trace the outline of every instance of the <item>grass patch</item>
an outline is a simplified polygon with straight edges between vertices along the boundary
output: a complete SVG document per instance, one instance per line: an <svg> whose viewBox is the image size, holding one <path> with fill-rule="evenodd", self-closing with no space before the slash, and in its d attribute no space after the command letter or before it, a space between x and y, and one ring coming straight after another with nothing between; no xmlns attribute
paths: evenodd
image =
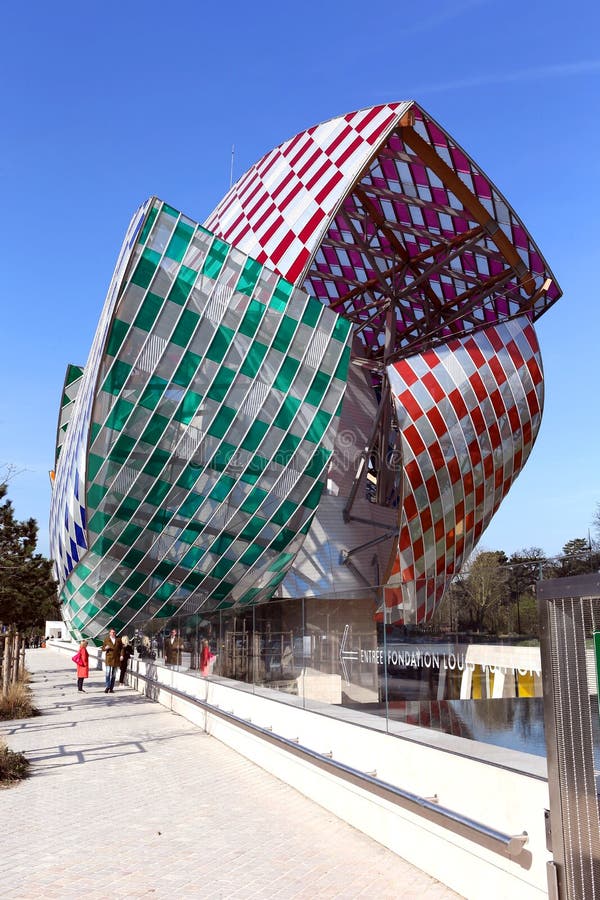
<svg viewBox="0 0 600 900"><path fill-rule="evenodd" d="M29 774L29 762L23 753L14 752L9 749L4 741L0 741L0 787L7 786L23 779Z"/></svg>
<svg viewBox="0 0 600 900"><path fill-rule="evenodd" d="M29 718L40 714L38 710L31 704L31 691L24 679L10 685L6 695L0 698L0 720Z"/></svg>

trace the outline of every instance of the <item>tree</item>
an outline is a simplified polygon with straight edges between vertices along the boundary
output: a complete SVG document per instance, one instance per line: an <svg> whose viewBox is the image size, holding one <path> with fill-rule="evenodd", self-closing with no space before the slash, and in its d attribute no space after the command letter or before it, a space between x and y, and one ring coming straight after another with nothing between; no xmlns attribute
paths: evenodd
<svg viewBox="0 0 600 900"><path fill-rule="evenodd" d="M11 502L5 498L7 493L7 483L0 484L0 515L0 624L8 625L15 624L21 630L36 626L43 626L46 619L55 619L60 615L55 582L52 576L50 560L35 552L38 529L35 519L31 518L25 521L16 520Z"/></svg>
<svg viewBox="0 0 600 900"><path fill-rule="evenodd" d="M562 556L555 558L550 577L570 577L588 573L593 570L594 564L591 542L585 538L575 538L566 542L562 549Z"/></svg>
<svg viewBox="0 0 600 900"><path fill-rule="evenodd" d="M547 570L547 563L545 555L542 549L538 547L532 547L523 549L512 554L509 560L508 581L511 601L514 606L516 618L514 626L519 634L524 630L528 633L537 631L537 621L535 597L535 584L543 577ZM526 616L521 615L525 610Z"/></svg>
<svg viewBox="0 0 600 900"><path fill-rule="evenodd" d="M468 615L468 625L477 632L487 629L497 631L502 607L509 596L507 558L503 551L489 551L481 550L469 560L466 568L456 581L454 588L455 602L460 603L459 621Z"/></svg>

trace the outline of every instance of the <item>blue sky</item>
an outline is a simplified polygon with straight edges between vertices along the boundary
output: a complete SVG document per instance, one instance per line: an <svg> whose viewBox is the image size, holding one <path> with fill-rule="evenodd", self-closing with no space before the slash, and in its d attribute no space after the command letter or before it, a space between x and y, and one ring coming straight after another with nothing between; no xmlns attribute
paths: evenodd
<svg viewBox="0 0 600 900"><path fill-rule="evenodd" d="M445 0L377 5L360 2L230 2L226 4L124 0L43 3L37 0L4 9L0 59L0 174L4 213L0 220L1 287L0 462L21 470L9 489L19 517L39 519L41 552L48 553L49 470L53 461L57 414L66 363L84 364L128 220L143 198L155 194L201 222L228 189L232 143L236 147L234 178L275 145L316 122L371 104L414 97L470 153L509 199L533 235L563 288L564 296L537 325L546 375L546 404L542 428L530 460L481 541L481 546L510 552L533 545L555 555L569 538L587 535L600 496L598 368L600 341L597 216L600 205L600 47L600 4L591 0Z"/></svg>

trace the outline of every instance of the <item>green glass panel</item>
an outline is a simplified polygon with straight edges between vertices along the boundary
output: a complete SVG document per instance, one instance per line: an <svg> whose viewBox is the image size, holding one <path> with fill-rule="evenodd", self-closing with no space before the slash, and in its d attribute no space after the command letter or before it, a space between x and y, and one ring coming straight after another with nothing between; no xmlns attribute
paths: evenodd
<svg viewBox="0 0 600 900"><path fill-rule="evenodd" d="M86 584L82 584L79 589L79 593L87 600L89 600L93 597L95 593L95 589Z"/></svg>
<svg viewBox="0 0 600 900"><path fill-rule="evenodd" d="M88 578L91 573L91 569L82 563L77 566L77 575L82 579Z"/></svg>
<svg viewBox="0 0 600 900"><path fill-rule="evenodd" d="M305 498L302 502L304 506L311 509L315 509L317 506L321 497L324 486L323 482L317 480Z"/></svg>
<svg viewBox="0 0 600 900"><path fill-rule="evenodd" d="M160 401L163 395L168 382L160 376L152 375L149 380L143 391L138 404L149 410L154 410Z"/></svg>
<svg viewBox="0 0 600 900"><path fill-rule="evenodd" d="M126 567L130 569L134 569L139 563L143 558L145 554L140 550L133 548L128 551L128 553L122 558L122 564Z"/></svg>
<svg viewBox="0 0 600 900"><path fill-rule="evenodd" d="M297 448L301 441L301 439L295 435L291 434L286 434L276 451L275 459L278 463L283 466L289 463Z"/></svg>
<svg viewBox="0 0 600 900"><path fill-rule="evenodd" d="M141 609L145 605L148 600L147 595L141 593L137 593L129 598L127 606L131 609L137 611Z"/></svg>
<svg viewBox="0 0 600 900"><path fill-rule="evenodd" d="M278 350L285 353L288 349L297 327L297 321L288 316L284 315L281 321L274 340L273 345L274 349Z"/></svg>
<svg viewBox="0 0 600 900"><path fill-rule="evenodd" d="M197 275L197 271L182 265L172 286L167 298L169 301L181 306L183 306L187 300L191 291Z"/></svg>
<svg viewBox="0 0 600 900"><path fill-rule="evenodd" d="M88 455L87 466L87 477L89 481L93 481L95 478L104 461L104 458L90 452Z"/></svg>
<svg viewBox="0 0 600 900"><path fill-rule="evenodd" d="M217 471L224 471L234 457L238 449L233 445L224 441L219 447L208 465Z"/></svg>
<svg viewBox="0 0 600 900"><path fill-rule="evenodd" d="M191 489L197 480L201 471L201 467L193 466L185 469L181 474L176 482L178 486L183 487L187 489Z"/></svg>
<svg viewBox="0 0 600 900"><path fill-rule="evenodd" d="M178 421L184 424L189 424L194 417L202 401L202 396L193 391L188 390L185 395L174 415L174 418Z"/></svg>
<svg viewBox="0 0 600 900"><path fill-rule="evenodd" d="M323 399L330 381L330 375L319 370L315 375L312 382L306 397L306 402L314 406L319 406Z"/></svg>
<svg viewBox="0 0 600 900"><path fill-rule="evenodd" d="M331 455L331 451L326 450L320 446L315 452L308 465L304 470L304 474L313 478L317 478L326 464Z"/></svg>
<svg viewBox="0 0 600 900"><path fill-rule="evenodd" d="M236 290L249 296L251 295L262 269L262 265L256 261L250 258L249 257L237 283Z"/></svg>
<svg viewBox="0 0 600 900"><path fill-rule="evenodd" d="M192 518L206 498L200 494L191 494L180 507L178 511L178 514L186 518Z"/></svg>
<svg viewBox="0 0 600 900"><path fill-rule="evenodd" d="M192 590L199 586L205 578L205 574L201 572L196 572L194 571L189 574L183 582L182 587Z"/></svg>
<svg viewBox="0 0 600 900"><path fill-rule="evenodd" d="M249 483L255 483L269 465L269 460L264 457L257 455L255 455L247 466L240 479Z"/></svg>
<svg viewBox="0 0 600 900"><path fill-rule="evenodd" d="M301 404L300 400L291 396L285 397L285 399L279 412L273 422L273 425L283 430L287 430L294 420L299 408Z"/></svg>
<svg viewBox="0 0 600 900"><path fill-rule="evenodd" d="M129 323L123 321L115 318L112 323L106 349L107 355L116 356L127 333L130 327Z"/></svg>
<svg viewBox="0 0 600 900"><path fill-rule="evenodd" d="M124 386L132 367L128 364L117 359L115 359L108 374L102 386L102 390L115 395L119 394Z"/></svg>
<svg viewBox="0 0 600 900"><path fill-rule="evenodd" d="M267 345L257 341L255 341L250 347L245 360L241 367L240 372L245 375L251 377L255 377L259 370L267 350Z"/></svg>
<svg viewBox="0 0 600 900"><path fill-rule="evenodd" d="M348 370L351 352L349 347L345 347L340 357L334 373L334 377L345 382L347 381Z"/></svg>
<svg viewBox="0 0 600 900"><path fill-rule="evenodd" d="M228 407L223 407L218 413L208 430L209 434L219 438L224 436L236 414L236 410Z"/></svg>
<svg viewBox="0 0 600 900"><path fill-rule="evenodd" d="M177 218L179 217L179 213L176 209L169 205L165 203L163 203L161 208L161 212L166 214L172 217Z"/></svg>
<svg viewBox="0 0 600 900"><path fill-rule="evenodd" d="M83 374L84 370L82 367L70 364L67 367L65 379L65 386L68 386L80 378Z"/></svg>
<svg viewBox="0 0 600 900"><path fill-rule="evenodd" d="M166 451L159 448L156 448L150 456L142 471L146 474L153 476L158 476L170 458L170 454Z"/></svg>
<svg viewBox="0 0 600 900"><path fill-rule="evenodd" d="M91 434L90 441L92 445L101 430L101 425L96 422L91 423L91 427L90 436Z"/></svg>
<svg viewBox="0 0 600 900"><path fill-rule="evenodd" d="M333 338L345 344L351 325L351 321L339 316L336 321L332 334Z"/></svg>
<svg viewBox="0 0 600 900"><path fill-rule="evenodd" d="M277 572L284 568L294 557L296 555L293 553L281 553L274 562L269 565L268 570L269 571Z"/></svg>
<svg viewBox="0 0 600 900"><path fill-rule="evenodd" d="M96 511L89 520L88 525L89 530L97 534L101 532L110 519L110 515L101 511ZM77 573L82 577L80 572Z"/></svg>
<svg viewBox="0 0 600 900"><path fill-rule="evenodd" d="M100 484L93 484L88 488L86 498L88 508L95 508L98 506L108 490L108 487ZM88 477L90 477L89 466L88 464Z"/></svg>
<svg viewBox="0 0 600 900"><path fill-rule="evenodd" d="M319 410L315 415L306 435L306 439L312 442L317 443L321 440L331 419L331 415L323 410Z"/></svg>
<svg viewBox="0 0 600 900"><path fill-rule="evenodd" d="M260 488L254 488L246 498L240 507L242 511L250 513L255 513L261 504L268 495L267 491Z"/></svg>
<svg viewBox="0 0 600 900"><path fill-rule="evenodd" d="M164 303L163 298L148 291L137 314L133 324L137 327L146 332L150 332L161 309Z"/></svg>
<svg viewBox="0 0 600 900"><path fill-rule="evenodd" d="M283 528L275 540L273 540L269 546L269 548L279 551L283 550L296 536L296 532L289 529Z"/></svg>
<svg viewBox="0 0 600 900"><path fill-rule="evenodd" d="M228 252L229 245L215 237L212 244L203 266L202 274L212 279L216 279L220 272Z"/></svg>
<svg viewBox="0 0 600 900"><path fill-rule="evenodd" d="M255 300L251 300L245 313L239 328L240 332L249 337L253 337L259 326L266 307L261 303Z"/></svg>
<svg viewBox="0 0 600 900"><path fill-rule="evenodd" d="M187 543L193 543L202 532L205 524L192 522L188 526L187 528L183 530L179 536L179 539Z"/></svg>
<svg viewBox="0 0 600 900"><path fill-rule="evenodd" d="M171 574L176 566L176 563L167 560L163 560L156 568L153 572L153 576L157 578L162 580L168 578Z"/></svg>
<svg viewBox="0 0 600 900"><path fill-rule="evenodd" d="M213 361L221 363L223 361L234 335L234 331L226 326L219 326L206 352L206 356Z"/></svg>
<svg viewBox="0 0 600 900"><path fill-rule="evenodd" d="M124 498L114 515L121 520L129 521L132 518L142 501L133 497L129 496Z"/></svg>
<svg viewBox="0 0 600 900"><path fill-rule="evenodd" d="M216 539L210 547L210 552L215 555L220 556L225 553L234 540L234 536L223 531Z"/></svg>
<svg viewBox="0 0 600 900"><path fill-rule="evenodd" d="M184 309L170 339L170 342L179 346L183 347L188 344L196 328L200 318L198 314L187 309Z"/></svg>
<svg viewBox="0 0 600 900"><path fill-rule="evenodd" d="M191 570L200 560L204 556L206 552L205 548L195 547L191 547L181 560L181 565Z"/></svg>
<svg viewBox="0 0 600 900"><path fill-rule="evenodd" d="M143 584L147 577L144 573L138 572L132 572L127 578L124 583L125 586L134 590L136 590Z"/></svg>
<svg viewBox="0 0 600 900"><path fill-rule="evenodd" d="M160 600L166 601L176 591L178 586L176 584L166 583L160 587L155 596ZM171 610L166 614L172 615Z"/></svg>
<svg viewBox="0 0 600 900"><path fill-rule="evenodd" d="M171 519L174 513L166 509L162 508L157 511L147 523L146 527L155 532L159 533L163 531Z"/></svg>
<svg viewBox="0 0 600 900"><path fill-rule="evenodd" d="M197 354L187 350L183 355L179 365L173 377L173 382L183 387L188 387L195 375L202 358Z"/></svg>
<svg viewBox="0 0 600 900"><path fill-rule="evenodd" d="M165 254L169 258L181 262L184 256L186 250L194 233L194 229L189 225L183 221L179 221L171 238Z"/></svg>
<svg viewBox="0 0 600 900"><path fill-rule="evenodd" d="M309 298L304 312L300 321L310 327L314 327L317 323L324 307L320 302L312 298Z"/></svg>
<svg viewBox="0 0 600 900"><path fill-rule="evenodd" d="M143 528L131 522L122 532L119 538L119 542L126 546L132 544L143 531Z"/></svg>
<svg viewBox="0 0 600 900"><path fill-rule="evenodd" d="M266 520L258 516L254 516L239 534L240 539L249 543L254 539L265 526L267 524Z"/></svg>
<svg viewBox="0 0 600 900"><path fill-rule="evenodd" d="M222 402L230 386L235 378L236 372L221 365L207 394L208 398L213 399L219 402Z"/></svg>
<svg viewBox="0 0 600 900"><path fill-rule="evenodd" d="M143 288L147 288L152 280L158 264L160 260L160 254L146 247L143 252L131 279L133 283Z"/></svg>
<svg viewBox="0 0 600 900"><path fill-rule="evenodd" d="M240 562L244 564L249 566L253 564L264 551L264 547L257 544L251 544L248 548L242 555L240 558Z"/></svg>
<svg viewBox="0 0 600 900"><path fill-rule="evenodd" d="M152 445L156 445L167 426L169 420L163 416L155 414L150 420L140 439Z"/></svg>
<svg viewBox="0 0 600 900"><path fill-rule="evenodd" d="M293 502L285 500L271 518L272 522L279 525L285 525L298 509L298 506Z"/></svg>
<svg viewBox="0 0 600 900"><path fill-rule="evenodd" d="M269 427L268 424L260 420L256 420L251 427L241 444L241 448L249 451L253 451L257 449Z"/></svg>
<svg viewBox="0 0 600 900"><path fill-rule="evenodd" d="M287 305L290 296L294 286L281 278L277 285L270 302L270 307L282 312Z"/></svg>
<svg viewBox="0 0 600 900"><path fill-rule="evenodd" d="M115 430L120 431L134 408L134 404L121 398L117 399L106 421L106 427Z"/></svg>
<svg viewBox="0 0 600 900"><path fill-rule="evenodd" d="M157 207L152 207L147 215L142 229L140 234L139 243L143 245L146 241L157 215L158 211Z"/></svg>
<svg viewBox="0 0 600 900"><path fill-rule="evenodd" d="M230 570L235 564L236 560L226 559L221 559L214 568L210 572L211 577L219 579L225 577Z"/></svg>
<svg viewBox="0 0 600 900"><path fill-rule="evenodd" d="M210 492L209 497L218 501L224 500L227 495L235 484L235 479L225 475L220 477L216 484Z"/></svg>
<svg viewBox="0 0 600 900"><path fill-rule="evenodd" d="M135 446L135 439L126 434L122 434L118 438L108 454L108 458L113 462L124 463Z"/></svg>
<svg viewBox="0 0 600 900"><path fill-rule="evenodd" d="M148 493L145 501L155 506L160 506L162 502L168 493L171 487L169 482L158 480L155 483Z"/></svg>
<svg viewBox="0 0 600 900"><path fill-rule="evenodd" d="M275 388L283 392L287 392L295 376L300 364L299 361L291 357L284 360L274 383Z"/></svg>

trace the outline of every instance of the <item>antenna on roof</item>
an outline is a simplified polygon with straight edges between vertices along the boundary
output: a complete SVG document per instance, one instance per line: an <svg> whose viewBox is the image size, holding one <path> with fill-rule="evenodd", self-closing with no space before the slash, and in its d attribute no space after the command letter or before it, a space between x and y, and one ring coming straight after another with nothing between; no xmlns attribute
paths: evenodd
<svg viewBox="0 0 600 900"><path fill-rule="evenodd" d="M232 144L231 154L230 177L230 181L229 188L231 189L233 182L234 155L235 153L235 146L236 145Z"/></svg>

